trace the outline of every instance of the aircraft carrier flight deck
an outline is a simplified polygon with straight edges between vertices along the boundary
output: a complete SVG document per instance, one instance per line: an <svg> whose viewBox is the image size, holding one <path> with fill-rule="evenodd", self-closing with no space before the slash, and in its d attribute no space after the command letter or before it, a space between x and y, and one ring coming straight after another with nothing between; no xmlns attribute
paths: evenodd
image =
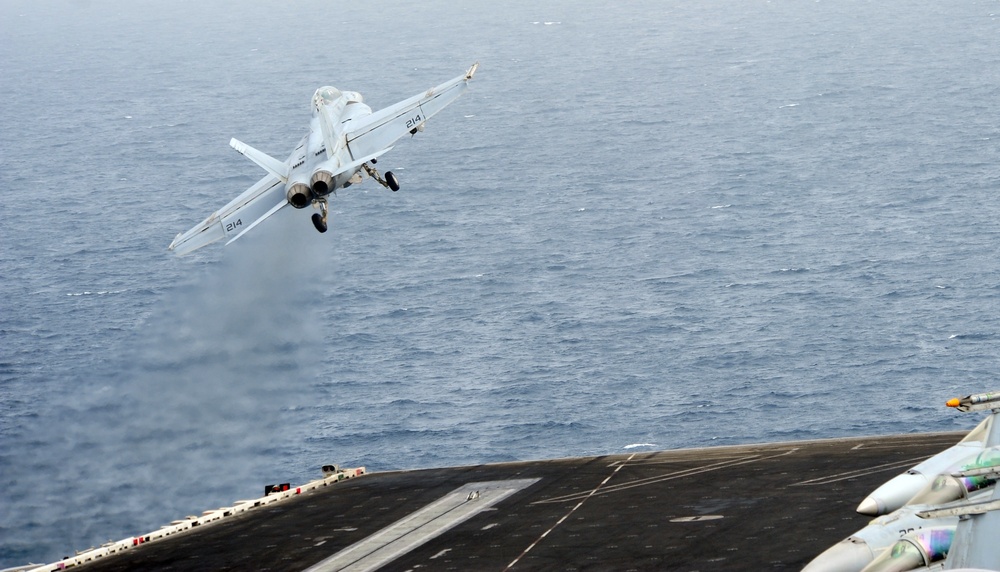
<svg viewBox="0 0 1000 572"><path fill-rule="evenodd" d="M859 502L883 481L962 439L960 433L936 433L678 450L422 470L361 474L360 470L346 469L320 486L292 487L265 502L250 502L226 507L225 516L175 534L138 536L79 560L79 569L90 571L160 570L515 570L799 570L825 549L865 525L871 519L854 512ZM56 571L70 560L39 568Z"/></svg>

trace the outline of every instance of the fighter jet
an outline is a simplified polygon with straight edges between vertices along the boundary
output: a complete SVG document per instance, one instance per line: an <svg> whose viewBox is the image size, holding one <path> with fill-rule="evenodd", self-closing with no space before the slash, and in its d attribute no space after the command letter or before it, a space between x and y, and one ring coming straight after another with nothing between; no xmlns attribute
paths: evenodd
<svg viewBox="0 0 1000 572"><path fill-rule="evenodd" d="M316 90L311 101L312 116L308 132L286 160L281 161L236 139L231 139L230 146L268 172L265 176L235 199L186 232L177 235L168 248L177 254L184 255L225 237L230 244L286 206L301 209L311 206L320 211L312 215L313 226L321 233L327 231L330 196L369 177L394 192L400 188L398 180L391 171L382 176L374 167L379 157L391 149L401 137L423 131L427 120L464 93L478 66L478 61L462 75L374 113L359 93L326 86Z"/></svg>
<svg viewBox="0 0 1000 572"><path fill-rule="evenodd" d="M871 516L887 514L901 507L939 474L957 462L979 453L984 448L992 417L987 417L982 422L957 444L922 462L880 486L861 502L856 511L861 514Z"/></svg>
<svg viewBox="0 0 1000 572"><path fill-rule="evenodd" d="M928 519L918 516L919 512L933 508L931 505L907 505L889 514L875 518L866 526L828 549L816 557L804 568L802 572L860 572L869 565L903 536L910 532L917 532L931 528L954 528L958 521L957 517L942 516L935 519ZM976 498L987 498L982 493Z"/></svg>
<svg viewBox="0 0 1000 572"><path fill-rule="evenodd" d="M887 515L875 519L866 527L819 555L804 568L804 572L881 572L886 570L941 569L941 559L948 555L942 566L949 570L1000 570L1000 545L996 541L996 533L1000 528L1000 489L995 485L1000 479L998 467L1000 444L1000 425L996 422L1000 411L1000 391L951 399L946 404L962 412L991 410L991 414L959 444L932 458L884 484L863 502L859 509L885 510L886 505L906 504ZM925 484L907 501L900 500L921 481ZM980 453L959 461L958 456L978 449ZM904 537L894 545L887 542L895 533ZM942 474L932 478L927 476L943 470Z"/></svg>

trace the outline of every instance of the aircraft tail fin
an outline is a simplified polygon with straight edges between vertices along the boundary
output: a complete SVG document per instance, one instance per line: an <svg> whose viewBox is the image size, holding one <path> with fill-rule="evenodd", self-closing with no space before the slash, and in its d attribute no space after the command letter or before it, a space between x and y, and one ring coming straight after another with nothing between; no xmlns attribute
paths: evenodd
<svg viewBox="0 0 1000 572"><path fill-rule="evenodd" d="M283 182L287 182L288 174L288 165L253 147L234 138L229 142L231 147Z"/></svg>
<svg viewBox="0 0 1000 572"><path fill-rule="evenodd" d="M343 110L346 105L343 99L339 99L333 106L327 105L320 107L319 112L319 121L326 151L327 158L332 158L337 151L343 139L343 130L339 121L334 120Z"/></svg>

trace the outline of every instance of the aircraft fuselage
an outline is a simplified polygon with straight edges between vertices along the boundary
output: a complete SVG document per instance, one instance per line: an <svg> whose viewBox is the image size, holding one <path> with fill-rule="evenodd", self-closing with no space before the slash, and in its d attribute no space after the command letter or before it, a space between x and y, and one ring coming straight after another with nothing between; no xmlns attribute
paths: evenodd
<svg viewBox="0 0 1000 572"><path fill-rule="evenodd" d="M297 208L304 208L317 198L321 198L361 180L361 165L347 171L340 172L342 167L356 161L347 143L345 133L351 121L355 119L370 116L372 112L371 108L363 103L361 95L356 92L342 92L331 87L324 87L317 90L312 99L312 114L308 134L304 136L287 161L290 168L285 188L288 202ZM323 123L331 128L325 131Z"/></svg>

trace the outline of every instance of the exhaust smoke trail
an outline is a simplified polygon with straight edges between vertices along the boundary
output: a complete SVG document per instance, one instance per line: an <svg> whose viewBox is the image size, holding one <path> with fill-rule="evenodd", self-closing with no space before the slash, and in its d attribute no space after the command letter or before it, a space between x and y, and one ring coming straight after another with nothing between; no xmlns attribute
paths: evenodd
<svg viewBox="0 0 1000 572"><path fill-rule="evenodd" d="M251 238L246 238L226 249L221 263L204 266L204 273L186 286L168 292L151 318L137 328L131 341L115 355L109 355L92 371L79 371L75 392L51 397L51 409L25 428L32 451L19 457L34 465L19 473L51 475L43 503L18 507L18 514L8 514L9 524L45 528L52 552L86 548L95 542L146 532L177 518L262 493L260 487L273 480L290 480L309 468L292 463L308 428L300 409L310 402L309 395L319 370L324 332L315 303L319 298L316 285L332 241L319 241L307 218L288 211ZM39 483L16 483L19 488Z"/></svg>

